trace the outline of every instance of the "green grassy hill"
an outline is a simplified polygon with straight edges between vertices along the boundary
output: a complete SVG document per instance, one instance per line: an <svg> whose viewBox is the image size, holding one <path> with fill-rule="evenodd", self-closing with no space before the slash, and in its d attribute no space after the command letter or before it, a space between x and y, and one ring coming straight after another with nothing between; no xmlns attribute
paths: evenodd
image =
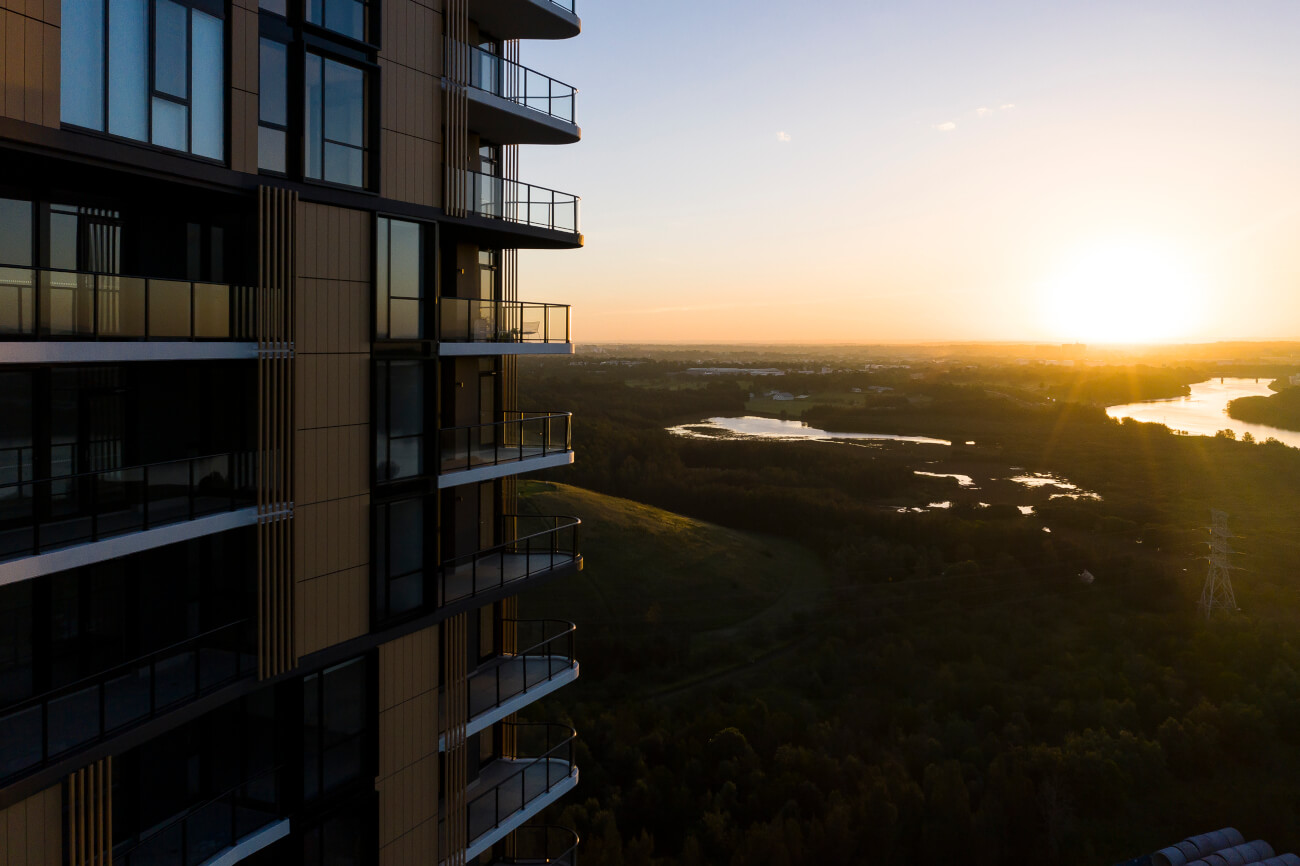
<svg viewBox="0 0 1300 866"><path fill-rule="evenodd" d="M639 682L658 687L671 684L684 668L700 676L739 665L772 648L773 632L816 601L826 582L825 568L810 551L790 541L732 530L631 501L561 484L531 481L521 483L520 511L577 516L583 520L581 539L584 571L520 596L520 617L569 619L579 626L579 652L586 682L635 674ZM656 684L655 670L666 673Z"/></svg>

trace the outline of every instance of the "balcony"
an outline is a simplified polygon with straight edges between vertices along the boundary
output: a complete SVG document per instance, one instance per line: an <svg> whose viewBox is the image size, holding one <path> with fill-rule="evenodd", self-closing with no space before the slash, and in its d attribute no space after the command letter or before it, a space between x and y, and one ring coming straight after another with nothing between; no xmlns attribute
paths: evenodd
<svg viewBox="0 0 1300 866"><path fill-rule="evenodd" d="M478 552L444 561L439 570L437 607L464 602L489 593L497 593L527 579L555 576L582 569L582 559L579 549L579 519L571 517L529 515L525 516L507 515L503 519L514 525L516 540L502 543Z"/></svg>
<svg viewBox="0 0 1300 866"><path fill-rule="evenodd" d="M230 624L25 701L0 712L0 742L5 744L0 753L0 780L22 774L74 750L85 747L246 676L256 675L256 657L251 653L251 623L246 620Z"/></svg>
<svg viewBox="0 0 1300 866"><path fill-rule="evenodd" d="M470 18L478 22L481 28L502 39L567 39L578 35L581 31L581 23L576 13L576 0L470 0Z"/></svg>
<svg viewBox="0 0 1300 866"><path fill-rule="evenodd" d="M445 356L503 354L572 354L574 350L571 335L571 313L568 305L442 297L437 303L439 354Z"/></svg>
<svg viewBox="0 0 1300 866"><path fill-rule="evenodd" d="M231 453L32 480L31 448L0 449L0 584L23 578L5 567L5 562L175 525L209 520L211 527L202 531L160 534L157 544L138 540L134 550L114 549L101 557L54 563L38 573L64 569L234 527L229 522L209 518L249 509L249 519L237 525L254 521L256 461L251 453Z"/></svg>
<svg viewBox="0 0 1300 866"><path fill-rule="evenodd" d="M471 783L467 808L468 840L465 861L471 861L573 788L578 781L578 770L574 763L575 730L566 726L551 724L516 724L504 726L511 728L517 739L517 752L537 757L500 758L482 769L477 780ZM447 837L443 817L438 835L441 844ZM450 852L440 850L440 861L446 860Z"/></svg>
<svg viewBox="0 0 1300 866"><path fill-rule="evenodd" d="M503 413L508 420L489 424L440 429L438 486L444 488L573 463L570 413L551 413L510 411Z"/></svg>
<svg viewBox="0 0 1300 866"><path fill-rule="evenodd" d="M528 825L516 830L513 838L514 846L512 854L494 857L491 861L492 866L577 866L576 850L580 841L577 833L570 829L551 825Z"/></svg>
<svg viewBox="0 0 1300 866"><path fill-rule="evenodd" d="M470 171L460 171L464 181L460 195L464 197L460 206L471 215L560 234L580 236L580 197L517 181Z"/></svg>
<svg viewBox="0 0 1300 866"><path fill-rule="evenodd" d="M467 733L473 734L483 730L576 679L580 669L574 657L574 637L577 627L572 623L555 620L527 621L505 620L503 625L516 627L516 643L527 644L526 648L512 653L503 652L471 673L468 679L468 695L469 705ZM444 742L440 739L440 749L445 748Z"/></svg>
<svg viewBox="0 0 1300 866"><path fill-rule="evenodd" d="M256 357L255 290L249 287L37 268L0 267L0 362L113 361Z"/></svg>
<svg viewBox="0 0 1300 866"><path fill-rule="evenodd" d="M448 40L448 53L469 58L469 128L498 144L531 144L558 145L576 143L582 135L575 121L576 89L531 69L475 46L470 46Z"/></svg>
<svg viewBox="0 0 1300 866"><path fill-rule="evenodd" d="M119 866L152 866L165 863L174 866L198 866L202 864L235 863L267 847L289 834L290 824L281 801L281 768L277 767L259 774L206 802L186 810L158 829L150 831L138 840L115 846L111 861Z"/></svg>

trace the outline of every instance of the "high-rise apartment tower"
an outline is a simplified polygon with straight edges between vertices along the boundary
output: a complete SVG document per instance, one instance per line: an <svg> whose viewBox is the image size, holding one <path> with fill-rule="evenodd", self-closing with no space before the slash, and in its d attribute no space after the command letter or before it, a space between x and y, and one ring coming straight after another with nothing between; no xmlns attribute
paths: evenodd
<svg viewBox="0 0 1300 866"><path fill-rule="evenodd" d="M573 860L573 834L532 822L578 781L570 728L518 723L519 710L577 677L571 623L520 621L515 594L581 568L576 519L520 512L516 475L572 462L570 417L517 402L518 356L572 351L568 307L519 300L517 250L580 248L579 199L518 178L518 145L576 143L575 89L519 64L520 41L577 36L574 0L180 0L0 0L0 866L517 863Z"/></svg>

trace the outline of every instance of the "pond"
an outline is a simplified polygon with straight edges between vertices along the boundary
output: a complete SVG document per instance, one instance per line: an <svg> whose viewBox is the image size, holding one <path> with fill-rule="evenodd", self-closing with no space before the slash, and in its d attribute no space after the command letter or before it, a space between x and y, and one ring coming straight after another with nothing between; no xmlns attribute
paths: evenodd
<svg viewBox="0 0 1300 866"><path fill-rule="evenodd" d="M814 440L818 441L841 440L876 441L889 441L950 446L951 441L925 437L869 433L832 432L819 429L797 420L785 420L756 416L729 417L714 417L698 423L686 424L668 428L668 432L689 438L708 439L760 439L776 441Z"/></svg>

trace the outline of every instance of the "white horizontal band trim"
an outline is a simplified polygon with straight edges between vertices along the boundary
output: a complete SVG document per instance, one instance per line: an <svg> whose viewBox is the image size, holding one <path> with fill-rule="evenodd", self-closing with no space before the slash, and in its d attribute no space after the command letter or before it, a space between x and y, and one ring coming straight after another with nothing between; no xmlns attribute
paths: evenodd
<svg viewBox="0 0 1300 866"><path fill-rule="evenodd" d="M550 791L539 796L528 802L519 810L498 826L478 838L466 849L465 862L470 862L497 842L516 830L544 809L561 798L578 785L579 769L575 765L567 778L555 784Z"/></svg>
<svg viewBox="0 0 1300 866"><path fill-rule="evenodd" d="M14 560L0 563L0 586L117 558L159 547L255 524L258 519L256 506L240 509L72 546Z"/></svg>
<svg viewBox="0 0 1300 866"><path fill-rule="evenodd" d="M285 818L262 829L237 842L234 846L227 848L205 861L199 866L232 866L286 837L290 834L290 818Z"/></svg>
<svg viewBox="0 0 1300 866"><path fill-rule="evenodd" d="M150 361L223 360L257 359L258 355L257 342L209 342L161 341L109 342L85 341L0 341L0 363L88 363Z"/></svg>
<svg viewBox="0 0 1300 866"><path fill-rule="evenodd" d="M440 474L438 480L439 489L480 482L523 473L572 464L574 460L574 452L570 450L540 457L528 457L499 464L454 471Z"/></svg>
<svg viewBox="0 0 1300 866"><path fill-rule="evenodd" d="M438 347L438 355L461 357L467 356L522 355L544 355L575 354L573 342L498 342L484 342L439 342Z"/></svg>

